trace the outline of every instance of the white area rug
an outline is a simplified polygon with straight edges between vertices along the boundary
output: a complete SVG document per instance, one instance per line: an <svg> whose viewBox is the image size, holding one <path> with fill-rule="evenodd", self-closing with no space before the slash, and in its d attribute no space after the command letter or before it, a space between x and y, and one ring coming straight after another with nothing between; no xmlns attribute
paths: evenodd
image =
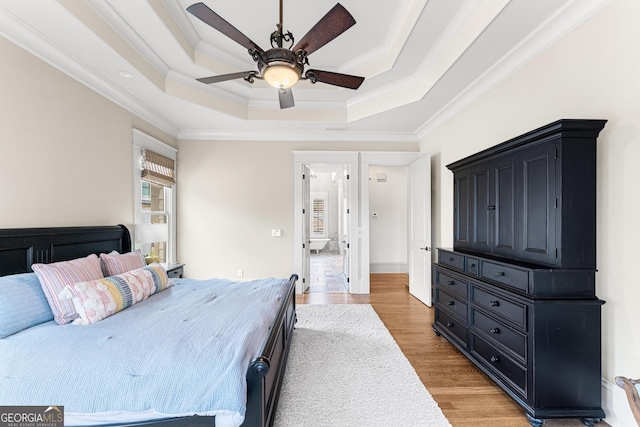
<svg viewBox="0 0 640 427"><path fill-rule="evenodd" d="M301 305L297 305L298 321L294 334L275 421L275 427L363 427L386 426L447 427L451 426L382 322L371 306L366 304L320 305Z"/></svg>

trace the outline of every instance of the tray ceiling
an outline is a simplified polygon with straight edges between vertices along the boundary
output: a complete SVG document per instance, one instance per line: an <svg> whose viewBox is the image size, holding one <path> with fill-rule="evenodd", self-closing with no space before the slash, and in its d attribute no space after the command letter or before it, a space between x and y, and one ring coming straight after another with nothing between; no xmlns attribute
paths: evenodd
<svg viewBox="0 0 640 427"><path fill-rule="evenodd" d="M606 5L610 0L374 0L341 0L341 4L355 17L356 25L308 57L312 68L363 76L365 81L357 91L300 80L293 88L296 107L279 110L277 91L259 79L253 85L240 79L205 86L195 78L258 69L246 49L185 11L196 0L43 0L36 3L20 0L0 1L0 34L168 133L180 138L220 139L414 141L554 43ZM205 4L264 49L270 48L269 37L278 22L279 0L204 0ZM283 24L298 40L336 4L333 0L284 0Z"/></svg>

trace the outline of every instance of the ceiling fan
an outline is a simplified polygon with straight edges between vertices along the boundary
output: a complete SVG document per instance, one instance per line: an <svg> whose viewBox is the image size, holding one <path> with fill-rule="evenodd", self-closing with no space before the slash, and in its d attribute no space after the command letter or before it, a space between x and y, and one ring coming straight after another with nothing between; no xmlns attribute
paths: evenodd
<svg viewBox="0 0 640 427"><path fill-rule="evenodd" d="M246 71L201 78L196 79L203 83L208 84L241 78L252 84L255 79L264 79L271 85L278 89L280 109L289 108L295 105L291 87L299 80L308 80L312 83L320 82L350 89L356 89L365 81L363 77L313 69L305 70L305 65L309 65L308 56L334 39L356 23L355 19L339 2L300 40L294 45L294 38L290 31L283 34L282 0L280 0L280 20L270 38L272 48L265 51L241 32L217 14L202 2L191 5L186 10L199 19L246 48L258 67L258 71ZM289 43L289 47L283 47L285 42Z"/></svg>

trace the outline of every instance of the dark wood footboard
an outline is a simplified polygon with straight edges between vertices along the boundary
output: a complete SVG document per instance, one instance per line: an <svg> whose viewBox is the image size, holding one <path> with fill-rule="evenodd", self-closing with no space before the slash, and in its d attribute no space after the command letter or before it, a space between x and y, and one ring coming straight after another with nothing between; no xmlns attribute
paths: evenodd
<svg viewBox="0 0 640 427"><path fill-rule="evenodd" d="M259 357L255 358L250 365L247 374L247 383L248 389L246 417L242 427L269 427L273 425L290 345L293 329L296 321L295 300L295 286L298 276L294 274L290 279L288 292L272 328L271 333Z"/></svg>

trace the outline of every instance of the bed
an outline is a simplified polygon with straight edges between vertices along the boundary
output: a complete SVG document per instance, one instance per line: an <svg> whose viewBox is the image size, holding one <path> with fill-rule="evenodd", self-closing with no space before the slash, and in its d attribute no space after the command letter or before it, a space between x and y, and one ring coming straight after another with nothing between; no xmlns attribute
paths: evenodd
<svg viewBox="0 0 640 427"><path fill-rule="evenodd" d="M19 318L32 319L23 325L1 324L21 302L9 304L23 288L22 279L35 289L32 267L40 275L40 269L104 254L133 256L129 232L125 226L12 229L0 229L0 337L0 405L64 405L65 425L100 425L217 426L267 427L273 423L295 322L295 274L288 279L269 278L253 281L235 282L227 280L162 279L157 266L148 266L143 269L154 273L151 287L130 287L133 303L114 313L91 318L89 309L73 322L86 324L59 324L49 316L29 314ZM34 311L48 302L38 293L27 308ZM107 278L115 284L134 273L137 269ZM234 324L245 324L245 331L229 332ZM234 362L221 361L218 356L234 354ZM217 406L220 399L228 406ZM50 307L58 320L56 308ZM53 383L52 391L44 390Z"/></svg>

